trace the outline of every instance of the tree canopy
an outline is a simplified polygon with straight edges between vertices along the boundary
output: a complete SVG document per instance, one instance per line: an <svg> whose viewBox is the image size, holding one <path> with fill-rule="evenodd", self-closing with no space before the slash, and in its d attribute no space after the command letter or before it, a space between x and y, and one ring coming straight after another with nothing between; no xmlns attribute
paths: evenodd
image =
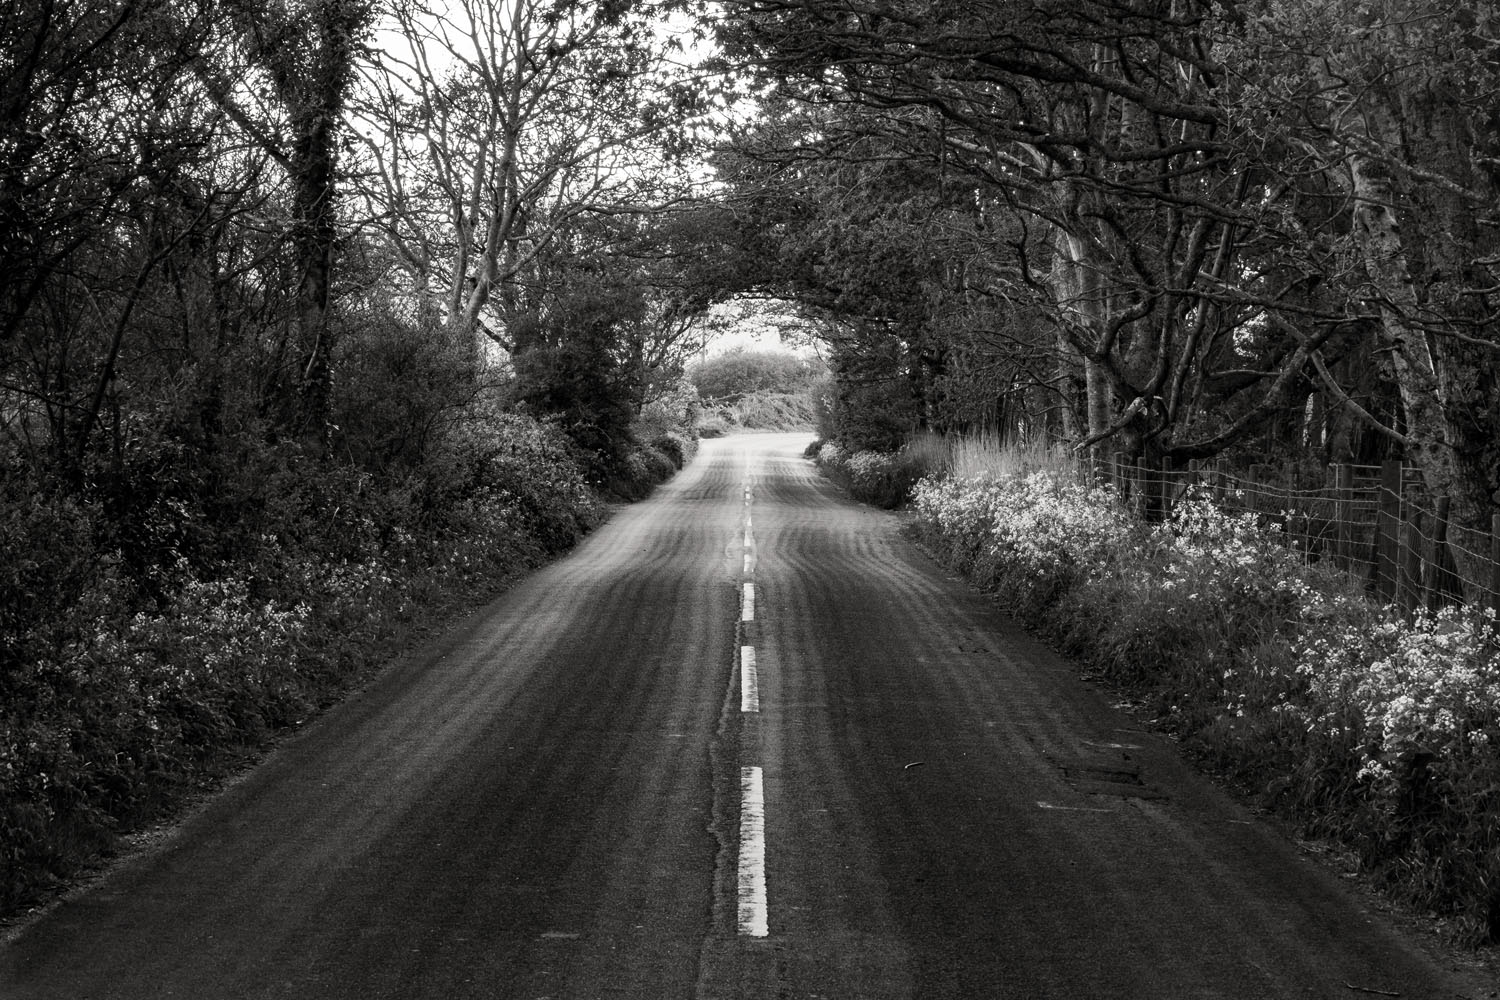
<svg viewBox="0 0 1500 1000"><path fill-rule="evenodd" d="M1494 102L1500 29L1490 5L1470 0L1333 4L1130 0L967 2L728 0L718 33L725 61L751 77L762 101L716 159L734 203L754 221L735 234L767 286L838 318L848 373L870 368L907 377L915 422L950 428L981 414L1015 429L1043 430L1076 446L1178 462L1236 451L1340 461L1400 454L1420 467L1432 492L1452 497L1471 526L1486 522L1500 478L1496 311L1497 209ZM997 392L1004 406L967 398Z"/></svg>
<svg viewBox="0 0 1500 1000"><path fill-rule="evenodd" d="M6 72L0 179L0 379L7 450L82 485L96 462L167 416L203 441L234 425L332 455L369 435L346 419L364 354L409 339L465 375L450 383L517 380L508 398L532 409L625 416L668 390L710 327L701 318L713 304L746 293L793 302L816 328L848 404L887 407L905 429L988 426L1171 463L1235 453L1326 461L1408 457L1471 526L1483 521L1500 487L1495 268L1500 259L1497 18L1487 2L1239 0L729 0L716 4L550 0L300 0L296 2L48 0L0 14ZM582 357L613 402L580 408L554 394Z"/></svg>

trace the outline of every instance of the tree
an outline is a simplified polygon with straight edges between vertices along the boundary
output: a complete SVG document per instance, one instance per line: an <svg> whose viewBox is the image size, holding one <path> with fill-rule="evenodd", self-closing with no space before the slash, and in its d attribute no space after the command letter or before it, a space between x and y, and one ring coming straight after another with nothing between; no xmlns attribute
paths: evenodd
<svg viewBox="0 0 1500 1000"><path fill-rule="evenodd" d="M180 248L185 229L206 223L219 206L194 203L172 187L172 177L203 162L210 128L179 90L208 26L203 10L189 4L103 0L44 0L34 4L6 5L0 17L0 253L0 383L6 398L2 416L11 444L48 453L56 467L75 482L118 373L120 360L139 305L164 261Z"/></svg>
<svg viewBox="0 0 1500 1000"><path fill-rule="evenodd" d="M1371 331L1371 355L1400 405L1384 420L1357 406L1335 369L1314 356L1318 382L1336 406L1351 412L1394 442L1422 471L1430 494L1450 497L1460 530L1486 531L1500 484L1500 414L1500 336L1495 289L1500 250L1495 138L1492 100L1500 75L1500 28L1489 5L1453 0L1439 5L1409 3L1252 6L1243 35L1234 39L1234 63L1244 75L1231 111L1249 133L1263 138L1264 168L1282 188L1331 200L1335 224L1307 234L1326 260L1324 290L1344 315L1360 320Z"/></svg>
<svg viewBox="0 0 1500 1000"><path fill-rule="evenodd" d="M338 238L339 151L346 103L350 94L363 37L373 21L372 0L295 0L268 4L249 0L225 0L228 52L237 51L252 79L235 86L226 66L202 59L197 64L201 81L211 99L284 171L290 191L287 224L287 242L296 279L296 335L288 375L281 379L280 419L293 433L326 445L332 388L333 329L330 313L336 243ZM264 117L257 119L240 104L245 89L261 107Z"/></svg>
<svg viewBox="0 0 1500 1000"><path fill-rule="evenodd" d="M671 134L694 111L696 98L671 60L672 43L655 30L651 6L624 2L587 4L566 0L464 0L439 7L414 0L396 0L387 11L403 41L381 55L366 78L359 109L367 175L363 189L373 224L393 246L408 272L411 293L422 311L509 349L513 344L505 326L518 313L517 284L541 253L580 216L644 211L675 195L662 186L669 178Z"/></svg>
<svg viewBox="0 0 1500 1000"><path fill-rule="evenodd" d="M722 33L729 50L761 65L783 93L803 103L863 111L862 118L910 149L919 148L1013 220L992 264L1018 299L1037 292L1056 332L1057 388L1082 384L1079 441L1181 458L1209 455L1242 437L1282 406L1312 351L1332 336L1327 326L1310 331L1305 344L1272 343L1269 359L1237 358L1232 332L1262 312L1303 308L1284 299L1296 285L1244 284L1242 252L1260 193L1230 140L1215 94L1222 74L1211 48L1221 26L1211 5L1123 5L1107 2L919 5L830 3L743 3ZM1229 390L1240 415L1226 427L1194 427L1203 391ZM894 110L923 108L938 119L938 127ZM1216 369L1227 360L1241 377L1225 380Z"/></svg>

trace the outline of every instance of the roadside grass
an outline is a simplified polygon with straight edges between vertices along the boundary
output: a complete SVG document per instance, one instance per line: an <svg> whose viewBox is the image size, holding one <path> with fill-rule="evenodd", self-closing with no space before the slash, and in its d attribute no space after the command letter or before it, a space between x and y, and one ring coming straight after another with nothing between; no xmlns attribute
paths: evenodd
<svg viewBox="0 0 1500 1000"><path fill-rule="evenodd" d="M1111 489L1087 484L1077 467L1046 447L999 449L994 441L955 443L950 472L924 477L912 490L913 532L929 549L1088 667L1092 673L1140 697L1156 723L1266 808L1294 821L1309 834L1347 844L1388 892L1446 920L1455 938L1472 945L1500 940L1500 657L1495 620L1490 613L1453 609L1409 618L1367 599L1359 585L1344 573L1308 561L1280 539L1279 525L1253 514L1229 515L1200 495L1178 505L1167 524L1147 525L1128 512Z"/></svg>
<svg viewBox="0 0 1500 1000"><path fill-rule="evenodd" d="M977 434L941 439L950 453L948 468L953 476L960 479L991 478L1006 478L1025 475L1035 471L1048 471L1062 477L1078 474L1078 464L1066 446L1037 439L1008 440L991 431L986 430Z"/></svg>
<svg viewBox="0 0 1500 1000"><path fill-rule="evenodd" d="M913 435L896 451L848 450L836 441L815 440L809 447L805 457L813 458L825 475L845 486L857 500L891 510L908 504L915 486L925 478L953 476L962 479L995 479L1020 475L1039 470L1049 470L1063 476L1076 475L1079 467L1065 446L1025 441L1009 442L990 430L967 436L946 436L923 430Z"/></svg>

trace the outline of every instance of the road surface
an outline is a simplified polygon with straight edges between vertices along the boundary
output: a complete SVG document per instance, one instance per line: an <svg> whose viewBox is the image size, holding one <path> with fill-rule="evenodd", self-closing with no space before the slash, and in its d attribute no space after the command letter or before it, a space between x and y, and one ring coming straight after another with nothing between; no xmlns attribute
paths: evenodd
<svg viewBox="0 0 1500 1000"><path fill-rule="evenodd" d="M831 998L1441 998L1495 994L1399 935L1341 885L1188 770L1171 750L900 536L894 516L855 506L799 457L805 435L707 441L695 464L646 502L624 509L569 557L532 576L452 632L396 663L366 690L286 741L265 763L192 816L166 841L55 908L0 945L0 998L117 998Z"/></svg>

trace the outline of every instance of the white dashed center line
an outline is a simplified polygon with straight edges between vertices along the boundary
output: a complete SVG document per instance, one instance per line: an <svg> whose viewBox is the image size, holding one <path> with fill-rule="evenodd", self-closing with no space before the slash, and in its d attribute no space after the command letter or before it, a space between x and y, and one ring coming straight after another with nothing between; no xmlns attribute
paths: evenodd
<svg viewBox="0 0 1500 1000"><path fill-rule="evenodd" d="M738 871L738 929L740 934L752 937L768 937L768 904L765 865L765 810L762 768L758 767L741 767L740 847Z"/></svg>
<svg viewBox="0 0 1500 1000"><path fill-rule="evenodd" d="M740 653L741 681L741 711L745 713L758 713L760 709L758 680L755 648L747 645L741 647Z"/></svg>
<svg viewBox="0 0 1500 1000"><path fill-rule="evenodd" d="M765 798L762 767L753 764L760 756L759 748L751 742L741 744L740 788L741 792L737 892L738 934L748 937L767 937L769 933L769 913L766 874ZM750 579L756 567L756 552L752 529L752 493L748 480L744 486L743 577L741 584L741 639L745 638L745 624L755 621L755 585ZM738 649L741 685L741 713L747 715L760 713L759 683L756 650L753 644L742 642Z"/></svg>

